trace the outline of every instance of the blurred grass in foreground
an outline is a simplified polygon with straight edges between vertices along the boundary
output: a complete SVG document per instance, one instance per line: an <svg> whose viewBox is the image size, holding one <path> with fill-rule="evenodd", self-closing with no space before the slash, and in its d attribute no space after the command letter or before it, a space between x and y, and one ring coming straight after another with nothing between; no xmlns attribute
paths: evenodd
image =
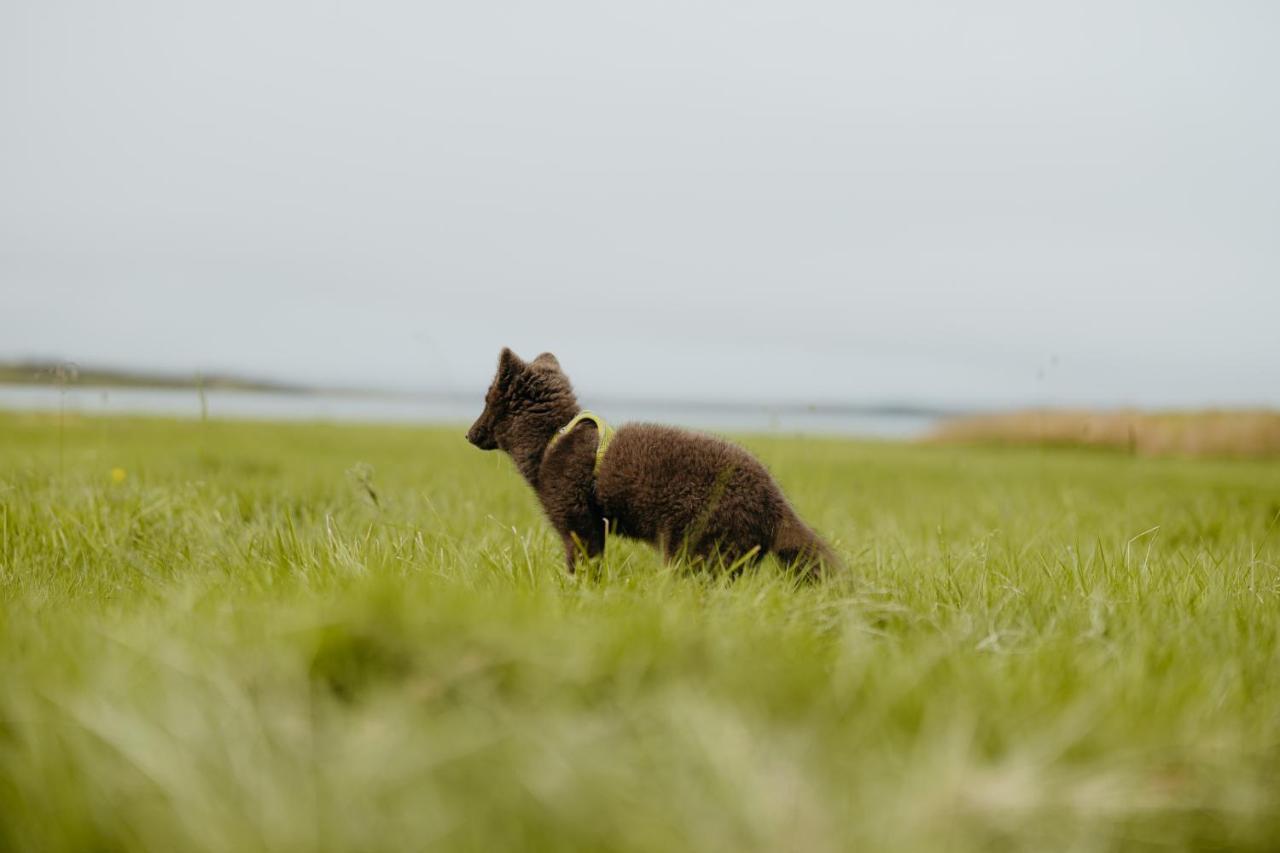
<svg viewBox="0 0 1280 853"><path fill-rule="evenodd" d="M1219 410L1158 412L1131 410L1106 411L1045 409L958 417L941 422L931 437L935 442L960 444L1077 446L1120 449L1144 456L1237 457L1280 456L1280 411Z"/></svg>
<svg viewBox="0 0 1280 853"><path fill-rule="evenodd" d="M768 565L734 583L666 568L647 548L616 542L591 577L568 578L532 496L504 458L467 447L459 430L83 419L0 414L0 850L708 850L1273 849L1280 830L1279 463L1145 459L1075 450L996 450L775 438L749 439L803 512L848 558L849 576L798 589Z"/></svg>

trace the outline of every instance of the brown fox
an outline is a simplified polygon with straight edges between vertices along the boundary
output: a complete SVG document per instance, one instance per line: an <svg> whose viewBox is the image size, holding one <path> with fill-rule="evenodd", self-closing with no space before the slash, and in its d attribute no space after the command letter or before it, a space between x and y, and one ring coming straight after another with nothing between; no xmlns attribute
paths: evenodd
<svg viewBox="0 0 1280 853"><path fill-rule="evenodd" d="M683 553L696 560L719 558L732 567L756 562L771 552L787 565L797 565L813 578L840 565L830 548L801 521L766 468L747 451L720 438L658 425L628 424L613 432L597 416L581 411L570 383L553 354L544 352L528 364L504 347L481 414L467 433L467 440L482 450L505 450L536 493L549 520L563 541L568 569L572 573L580 553L593 558L604 551L607 532L640 539L659 547L667 561Z"/></svg>

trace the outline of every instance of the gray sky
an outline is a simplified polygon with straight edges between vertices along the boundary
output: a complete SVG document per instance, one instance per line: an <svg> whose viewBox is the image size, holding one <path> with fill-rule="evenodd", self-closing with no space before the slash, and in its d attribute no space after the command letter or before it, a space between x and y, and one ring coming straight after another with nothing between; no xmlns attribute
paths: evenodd
<svg viewBox="0 0 1280 853"><path fill-rule="evenodd" d="M147 368L226 370L316 382L483 390L504 343L529 356L551 348L585 392L772 400L996 403L1280 404L1280 3L811 3L807 2L459 3L88 2L5 0L0 22L0 357L40 355Z"/></svg>

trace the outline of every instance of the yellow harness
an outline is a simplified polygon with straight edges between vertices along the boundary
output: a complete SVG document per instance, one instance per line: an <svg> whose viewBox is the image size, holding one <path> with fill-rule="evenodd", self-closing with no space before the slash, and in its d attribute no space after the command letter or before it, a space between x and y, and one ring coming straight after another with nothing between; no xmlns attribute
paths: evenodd
<svg viewBox="0 0 1280 853"><path fill-rule="evenodd" d="M593 474L597 474L607 449L614 436L614 430L599 416L589 411L584 410L577 415L554 435L547 446L547 452L564 436L571 432L577 425L584 421L592 421L597 428L598 443L593 470Z"/></svg>

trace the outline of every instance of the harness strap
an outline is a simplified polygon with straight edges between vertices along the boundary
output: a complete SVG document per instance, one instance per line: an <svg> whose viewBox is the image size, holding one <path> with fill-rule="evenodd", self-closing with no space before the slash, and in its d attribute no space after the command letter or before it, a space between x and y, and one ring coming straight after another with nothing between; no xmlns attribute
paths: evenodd
<svg viewBox="0 0 1280 853"><path fill-rule="evenodd" d="M596 425L598 442L593 470L593 474L597 474L607 449L614 436L614 430L600 417L592 412L585 410L577 415L554 435L546 447L548 451L563 437L568 434L579 424L584 421L591 421Z"/></svg>

